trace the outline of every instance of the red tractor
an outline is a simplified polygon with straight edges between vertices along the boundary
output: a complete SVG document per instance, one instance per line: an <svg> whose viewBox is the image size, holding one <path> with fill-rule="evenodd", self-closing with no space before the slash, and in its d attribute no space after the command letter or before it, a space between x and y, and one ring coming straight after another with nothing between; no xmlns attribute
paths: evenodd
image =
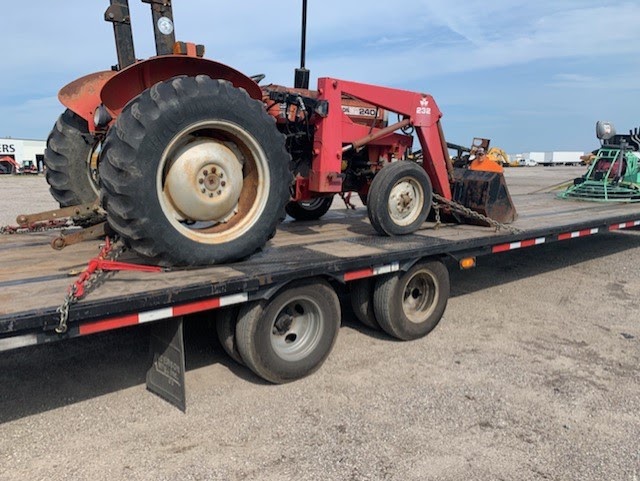
<svg viewBox="0 0 640 481"><path fill-rule="evenodd" d="M142 0L152 6L157 56L141 61L135 59L128 0L111 0L104 19L113 23L119 64L110 71L96 72L73 82L62 89L58 97L67 108L49 136L45 158L51 192L61 206L93 202L99 196L111 228L137 253L158 263L168 265L202 265L231 261L250 255L268 241L287 212L296 219L317 219L327 212L335 193L357 192L366 204L371 225L382 235L412 234L425 222L430 211L433 192L502 222L510 222L516 217L502 174L452 168L440 123L441 112L431 95L329 78L319 78L317 90L308 90L309 71L304 68L304 46L307 0L303 1L303 43L301 68L296 69L295 88L259 84L263 76L250 77L221 63L204 59L204 47L175 41L171 0ZM415 132L421 146L421 162L408 160ZM397 113L398 121L390 124L389 115Z"/></svg>

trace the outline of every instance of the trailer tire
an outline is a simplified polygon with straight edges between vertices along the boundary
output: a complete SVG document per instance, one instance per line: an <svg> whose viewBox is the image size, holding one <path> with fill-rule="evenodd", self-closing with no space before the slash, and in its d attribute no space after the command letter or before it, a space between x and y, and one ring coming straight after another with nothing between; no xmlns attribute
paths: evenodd
<svg viewBox="0 0 640 481"><path fill-rule="evenodd" d="M333 196L326 197L320 197L307 201L291 201L286 204L286 213L294 219L299 221L316 220L320 218L326 214L330 208L333 201Z"/></svg>
<svg viewBox="0 0 640 481"><path fill-rule="evenodd" d="M90 169L90 161L95 145L91 140L87 122L68 108L57 120L47 139L44 155L44 163L46 167L45 178L50 187L50 193L61 207L65 207L94 202L98 197L97 176L92 177Z"/></svg>
<svg viewBox="0 0 640 481"><path fill-rule="evenodd" d="M237 345L235 337L235 331L238 317L239 307L237 306L232 306L227 308L222 309L216 313L215 321L218 338L224 350L229 356L232 359L240 365L245 365L237 348Z"/></svg>
<svg viewBox="0 0 640 481"><path fill-rule="evenodd" d="M358 320L367 327L374 330L380 330L380 325L376 318L373 305L373 295L376 278L369 278L355 281L350 284L350 298L352 308Z"/></svg>
<svg viewBox="0 0 640 481"><path fill-rule="evenodd" d="M374 309L376 317L382 328L386 333L400 340L413 340L425 336L437 326L445 310L450 292L449 275L447 268L442 262L434 260L428 260L419 262L406 272L400 272L392 274L378 280L374 292Z"/></svg>
<svg viewBox="0 0 640 481"><path fill-rule="evenodd" d="M233 261L249 256L266 243L284 215L284 207L289 198L290 172L288 166L290 157L285 148L285 137L277 130L274 119L266 113L263 104L229 82L200 75L196 77L177 77L155 84L128 103L109 132L104 143L100 165L103 206L107 212L110 225L135 252L162 265L205 265Z"/></svg>
<svg viewBox="0 0 640 481"><path fill-rule="evenodd" d="M277 384L293 381L315 372L323 363L330 353L336 340L340 325L340 307L337 295L331 286L323 279L309 279L284 288L269 301L260 301L243 305L240 310L236 330L236 340L240 354L244 362L255 374L268 381Z"/></svg>
<svg viewBox="0 0 640 481"><path fill-rule="evenodd" d="M383 168L375 176L371 184L367 200L367 210L371 224L379 234L391 236L409 234L416 231L426 220L431 208L432 194L432 187L428 176L424 169L415 162L407 161L397 161Z"/></svg>

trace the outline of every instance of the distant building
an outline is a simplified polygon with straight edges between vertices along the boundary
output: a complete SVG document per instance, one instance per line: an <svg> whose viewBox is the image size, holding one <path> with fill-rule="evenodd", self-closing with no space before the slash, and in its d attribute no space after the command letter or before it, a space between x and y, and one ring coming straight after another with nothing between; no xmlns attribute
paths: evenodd
<svg viewBox="0 0 640 481"><path fill-rule="evenodd" d="M40 172L43 172L44 162L44 152L46 145L46 141L36 140L5 138L0 138L0 159L7 158L14 160L16 166L20 169L36 169ZM0 165L0 173L11 173L11 171L7 172L3 172L12 163L3 161Z"/></svg>

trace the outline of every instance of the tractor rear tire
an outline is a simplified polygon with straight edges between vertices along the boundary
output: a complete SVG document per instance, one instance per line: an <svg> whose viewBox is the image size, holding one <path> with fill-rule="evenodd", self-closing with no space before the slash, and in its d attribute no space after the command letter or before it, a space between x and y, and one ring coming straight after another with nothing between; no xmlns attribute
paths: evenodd
<svg viewBox="0 0 640 481"><path fill-rule="evenodd" d="M94 146L89 133L87 122L68 108L58 119L48 138L44 155L45 174L46 180L50 187L50 192L61 207L65 207L94 202L98 199L97 181L92 180L90 173L90 161Z"/></svg>
<svg viewBox="0 0 640 481"><path fill-rule="evenodd" d="M397 161L383 168L374 178L371 184L367 200L367 208L370 221L375 230L380 234L390 236L410 234L416 231L426 220L431 209L432 195L432 187L428 176L423 167L414 162L408 161Z"/></svg>
<svg viewBox="0 0 640 481"><path fill-rule="evenodd" d="M316 220L325 215L331 207L333 200L333 196L329 196L327 197L321 197L308 201L290 201L286 206L286 213L294 219L299 221Z"/></svg>
<svg viewBox="0 0 640 481"><path fill-rule="evenodd" d="M241 307L236 328L236 339L239 352L244 362L255 374L272 383L278 384L294 381L315 372L329 356L338 334L341 321L340 305L337 294L327 282L321 279L310 279L298 283L293 287L286 287L268 301L261 301L245 304Z"/></svg>
<svg viewBox="0 0 640 481"><path fill-rule="evenodd" d="M137 253L162 265L207 265L237 260L252 254L267 242L284 216L284 207L289 198L290 173L288 167L290 157L285 148L285 137L277 130L274 119L267 114L262 103L226 81L200 75L196 77L176 77L156 84L129 102L106 137L101 155L100 168L103 206L107 212L109 224Z"/></svg>
<svg viewBox="0 0 640 481"><path fill-rule="evenodd" d="M442 262L435 260L427 260L419 262L406 272L400 272L385 276L377 281L373 295L375 316L382 328L389 335L401 340L413 340L425 336L437 326L445 310L450 292L449 274L447 268Z"/></svg>

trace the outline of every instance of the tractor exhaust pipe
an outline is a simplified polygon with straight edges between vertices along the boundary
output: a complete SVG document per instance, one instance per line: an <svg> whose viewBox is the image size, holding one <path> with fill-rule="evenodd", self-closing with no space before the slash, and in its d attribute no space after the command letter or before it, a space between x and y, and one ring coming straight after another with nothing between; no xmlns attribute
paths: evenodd
<svg viewBox="0 0 640 481"><path fill-rule="evenodd" d="M295 69L294 88L308 89L309 85L310 71L305 68L306 40L307 7L307 0L303 0L302 7L302 24L301 45L300 68Z"/></svg>
<svg viewBox="0 0 640 481"><path fill-rule="evenodd" d="M115 70L121 70L136 62L129 9L128 0L110 0L110 5L107 9L104 16L105 21L113 23L115 41L118 60L118 64L112 68Z"/></svg>

